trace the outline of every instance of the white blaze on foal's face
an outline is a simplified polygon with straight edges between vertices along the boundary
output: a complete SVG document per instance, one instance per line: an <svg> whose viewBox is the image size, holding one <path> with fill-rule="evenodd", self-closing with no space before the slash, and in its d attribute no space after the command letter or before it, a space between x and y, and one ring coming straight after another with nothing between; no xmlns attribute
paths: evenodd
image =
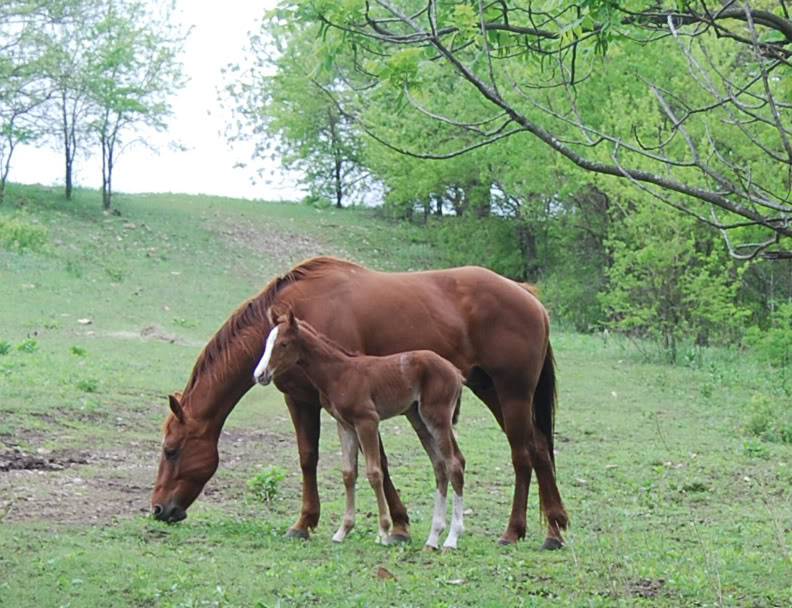
<svg viewBox="0 0 792 608"><path fill-rule="evenodd" d="M254 380L258 383L265 385L271 381L272 377L272 372L268 368L272 355L275 343L277 340L279 330L279 326L276 325L270 332L267 338L264 352L254 372Z"/></svg>

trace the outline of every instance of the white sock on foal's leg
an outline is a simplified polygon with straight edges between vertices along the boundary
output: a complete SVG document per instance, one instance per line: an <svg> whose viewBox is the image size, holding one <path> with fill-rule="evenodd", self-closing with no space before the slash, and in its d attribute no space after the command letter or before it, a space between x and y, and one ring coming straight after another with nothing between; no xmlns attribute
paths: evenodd
<svg viewBox="0 0 792 608"><path fill-rule="evenodd" d="M456 549L459 537L461 536L464 530L463 519L463 513L464 509L463 502L463 496L455 494L453 498L453 510L451 527L447 538L443 546L449 549Z"/></svg>
<svg viewBox="0 0 792 608"><path fill-rule="evenodd" d="M439 544L439 537L446 527L446 519L447 497L441 494L439 490L437 490L431 530L425 545L436 550Z"/></svg>

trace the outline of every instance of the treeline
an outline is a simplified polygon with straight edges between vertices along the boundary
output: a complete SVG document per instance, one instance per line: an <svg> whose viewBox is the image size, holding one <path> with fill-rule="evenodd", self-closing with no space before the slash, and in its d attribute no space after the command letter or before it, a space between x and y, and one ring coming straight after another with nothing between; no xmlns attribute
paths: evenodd
<svg viewBox="0 0 792 608"><path fill-rule="evenodd" d="M170 110L169 96L184 83L179 56L186 33L173 24L171 3L156 3L138 0L3 0L0 6L0 204L12 169L15 148L21 144L49 145L63 152L65 196L71 198L75 161L90 149L100 153L103 207L108 210L112 204L112 182L115 163L124 146L139 139L139 130L143 128L163 129Z"/></svg>
<svg viewBox="0 0 792 608"><path fill-rule="evenodd" d="M660 3L627 15L616 3L591 1L570 10L551 2L430 2L334 3L306 0L282 2L249 38L249 64L231 66L224 101L235 113L228 137L255 141L257 157L276 155L304 173L310 202L338 206L371 200L371 191L382 191L387 214L427 225L428 238L442 245L452 263L483 264L515 279L537 281L556 319L583 331L615 330L658 341L672 360L678 357L682 345L751 344L766 351L771 361L786 366L792 347L792 277L790 183L792 121L786 62L760 19L755 22L750 4L730 17L728 30L718 14L708 23L693 3L672 3L669 22Z"/></svg>

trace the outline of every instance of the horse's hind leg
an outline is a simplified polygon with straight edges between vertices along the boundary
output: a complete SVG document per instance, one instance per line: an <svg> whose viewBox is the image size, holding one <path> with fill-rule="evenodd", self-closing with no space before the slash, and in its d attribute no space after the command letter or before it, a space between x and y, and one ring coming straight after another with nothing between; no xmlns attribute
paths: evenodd
<svg viewBox="0 0 792 608"><path fill-rule="evenodd" d="M447 493L448 479L445 466L435 448L435 442L429 430L415 407L413 407L406 414L420 441L431 461L435 473L436 483L435 505L430 532L425 545L430 548L435 549L439 548L439 537L446 528Z"/></svg>
<svg viewBox="0 0 792 608"><path fill-rule="evenodd" d="M338 421L337 426L342 452L342 464L343 478L346 495L346 509L342 523L333 537L334 542L342 542L355 525L355 491L358 469L358 441L354 429L347 429Z"/></svg>
<svg viewBox="0 0 792 608"><path fill-rule="evenodd" d="M499 542L503 544L511 544L524 537L526 528L526 509L532 469L536 471L542 510L548 522L548 536L544 546L548 548L559 548L563 543L560 531L566 528L567 518L556 483L554 471L547 442L532 420L531 399L524 397L513 397L504 391L499 395L501 403L505 431L511 448L512 461L515 472L515 485L512 510L507 528ZM522 394L531 394L528 390Z"/></svg>
<svg viewBox="0 0 792 608"><path fill-rule="evenodd" d="M526 402L526 398L515 398L499 394L503 421L503 428L510 445L512 461L515 474L515 485L511 512L506 530L499 540L499 544L511 544L523 538L526 532L526 510L532 470L531 452L528 446L531 440L532 428L530 413L530 402Z"/></svg>

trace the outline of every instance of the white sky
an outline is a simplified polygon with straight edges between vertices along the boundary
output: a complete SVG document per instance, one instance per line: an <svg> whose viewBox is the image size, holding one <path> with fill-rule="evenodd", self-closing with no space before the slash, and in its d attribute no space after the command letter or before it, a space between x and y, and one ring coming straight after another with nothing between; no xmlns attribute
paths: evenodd
<svg viewBox="0 0 792 608"><path fill-rule="evenodd" d="M270 200L299 200L304 194L297 185L297 177L282 170L276 160L268 163L264 177L258 178L255 171L263 165L261 159L251 163L250 147L238 144L233 148L222 135L227 119L217 101L217 91L224 85L221 70L227 64L240 61L249 31L256 29L263 12L275 5L275 0L178 0L177 5L186 25L194 26L183 53L184 72L190 80L173 100L174 113L165 132L146 136L158 151L139 144L128 147L120 155L113 174L114 192L173 192L214 194ZM62 153L54 149L21 147L14 152L9 180L16 182L61 185L64 178ZM74 178L77 185L97 189L101 186L101 157L81 155L77 160ZM168 146L169 142L177 142L187 150L178 151ZM245 168L234 168L238 162L248 163ZM127 141L134 135L127 131Z"/></svg>

